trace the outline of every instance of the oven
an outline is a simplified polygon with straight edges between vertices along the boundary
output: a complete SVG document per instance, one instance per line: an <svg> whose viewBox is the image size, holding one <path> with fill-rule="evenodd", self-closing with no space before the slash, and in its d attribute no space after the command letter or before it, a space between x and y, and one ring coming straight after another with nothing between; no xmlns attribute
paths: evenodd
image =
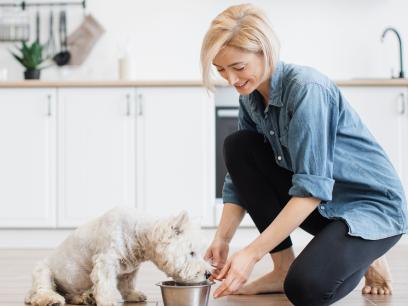
<svg viewBox="0 0 408 306"><path fill-rule="evenodd" d="M231 87L218 87L215 93L215 146L215 164L216 168L215 175L215 189L217 202L221 201L222 197L222 192L225 176L227 172L223 157L223 144L226 137L234 132L238 129L238 123L239 97L235 89Z"/></svg>
<svg viewBox="0 0 408 306"><path fill-rule="evenodd" d="M223 144L226 137L236 131L238 126L238 107L216 107L216 119L215 123L216 127L216 142L215 146L216 150L216 198L222 198L222 190L225 176L227 172L223 157Z"/></svg>

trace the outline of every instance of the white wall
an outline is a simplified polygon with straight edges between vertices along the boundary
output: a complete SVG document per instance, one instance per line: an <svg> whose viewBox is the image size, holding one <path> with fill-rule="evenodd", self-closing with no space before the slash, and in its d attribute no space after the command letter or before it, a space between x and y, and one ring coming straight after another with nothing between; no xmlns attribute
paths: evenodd
<svg viewBox="0 0 408 306"><path fill-rule="evenodd" d="M396 38L390 32L383 44L379 40L385 26L395 26L401 33L404 43L408 44L408 2L403 0L260 0L258 1L244 1L256 3L267 12L282 44L281 58L286 61L313 66L335 79L342 79L356 77L389 77L391 68L397 73L399 69ZM107 31L95 48L85 64L78 68L53 68L43 71L42 79L117 79L117 59L123 49L130 48L133 61L133 78L138 80L165 79L200 79L199 52L202 38L212 19L227 6L243 2L241 1L213 0L152 0L148 1L124 0L88 0L88 12L92 14L103 24ZM9 79L22 79L22 68L10 55L7 50L11 45L2 43L0 47L0 68L4 67L8 69ZM83 13L80 8L71 8L68 13L68 29L71 33L80 22ZM42 17L47 18L49 10L42 10ZM408 49L403 56L406 61ZM44 24L44 40L46 36Z"/></svg>

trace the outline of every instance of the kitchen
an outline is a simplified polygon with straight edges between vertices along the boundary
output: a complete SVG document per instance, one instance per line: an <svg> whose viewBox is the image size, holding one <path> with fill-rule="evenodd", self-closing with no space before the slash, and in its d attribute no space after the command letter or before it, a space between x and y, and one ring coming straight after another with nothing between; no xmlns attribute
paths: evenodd
<svg viewBox="0 0 408 306"><path fill-rule="evenodd" d="M41 70L40 81L23 81L24 68L10 55L16 43L0 42L0 92L1 186L6 186L0 194L0 248L5 249L47 249L55 247L78 225L116 205L135 206L155 215L171 214L184 209L201 224L211 238L220 217L222 206L218 198L216 176L219 146L215 140L222 128L223 120L217 122L220 107L227 107L227 118L232 118L238 102L236 93L220 81L214 97L205 90L200 79L199 53L202 40L211 19L219 12L238 1L178 2L86 1L86 5L36 6L18 7L1 7L2 25L16 13L30 25L30 38L36 38L35 26L37 11L40 16L40 42L48 42L50 13L53 11L57 51L59 49L59 20L61 9L65 10L68 39L91 16L98 22L99 35L80 65L51 66ZM407 84L405 80L399 79L400 67L398 39L390 32L381 40L384 29L391 26L398 30L405 45L407 24L402 13L407 5L402 1L377 1L339 2L317 0L307 2L253 1L266 11L280 39L282 61L316 67L336 82L388 153L407 190L408 168L406 161L408 124L406 112ZM235 248L243 246L256 235L256 230L247 216L231 245ZM300 230L292 238L302 246L311 238ZM407 281L398 278L400 272L393 270L397 281ZM398 245L407 245L407 240L404 236ZM401 54L405 62L406 51Z"/></svg>

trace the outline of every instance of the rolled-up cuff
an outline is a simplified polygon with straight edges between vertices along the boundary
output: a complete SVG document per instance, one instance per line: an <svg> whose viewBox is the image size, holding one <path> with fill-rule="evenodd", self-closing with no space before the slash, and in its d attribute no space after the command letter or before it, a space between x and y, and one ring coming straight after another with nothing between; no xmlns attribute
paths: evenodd
<svg viewBox="0 0 408 306"><path fill-rule="evenodd" d="M233 192L228 191L224 189L223 192L223 203L231 203L235 204L240 205L240 201L238 196Z"/></svg>
<svg viewBox="0 0 408 306"><path fill-rule="evenodd" d="M321 200L322 201L332 201L332 193L335 180L329 178L320 176L305 174L294 174L292 177L292 186L289 190L289 195L293 196L302 197L313 197Z"/></svg>
<svg viewBox="0 0 408 306"><path fill-rule="evenodd" d="M241 206L238 194L230 176L228 172L225 177L225 179L222 192L223 202L224 203L233 203Z"/></svg>

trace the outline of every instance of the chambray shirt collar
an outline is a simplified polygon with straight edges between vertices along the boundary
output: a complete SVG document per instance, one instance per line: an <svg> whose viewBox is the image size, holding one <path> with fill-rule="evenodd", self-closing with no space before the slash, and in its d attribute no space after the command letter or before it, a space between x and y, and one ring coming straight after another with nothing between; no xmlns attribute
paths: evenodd
<svg viewBox="0 0 408 306"><path fill-rule="evenodd" d="M269 98L268 104L279 107L282 107L283 105L281 98L283 78L283 70L284 66L283 62L279 61L272 75L270 83Z"/></svg>
<svg viewBox="0 0 408 306"><path fill-rule="evenodd" d="M283 78L284 62L279 61L272 75L270 82L269 97L268 104L278 107L282 107L283 105L281 98ZM258 100L261 99L261 94L255 91L249 95L249 100L253 111L258 108L258 104L262 104L262 102Z"/></svg>

